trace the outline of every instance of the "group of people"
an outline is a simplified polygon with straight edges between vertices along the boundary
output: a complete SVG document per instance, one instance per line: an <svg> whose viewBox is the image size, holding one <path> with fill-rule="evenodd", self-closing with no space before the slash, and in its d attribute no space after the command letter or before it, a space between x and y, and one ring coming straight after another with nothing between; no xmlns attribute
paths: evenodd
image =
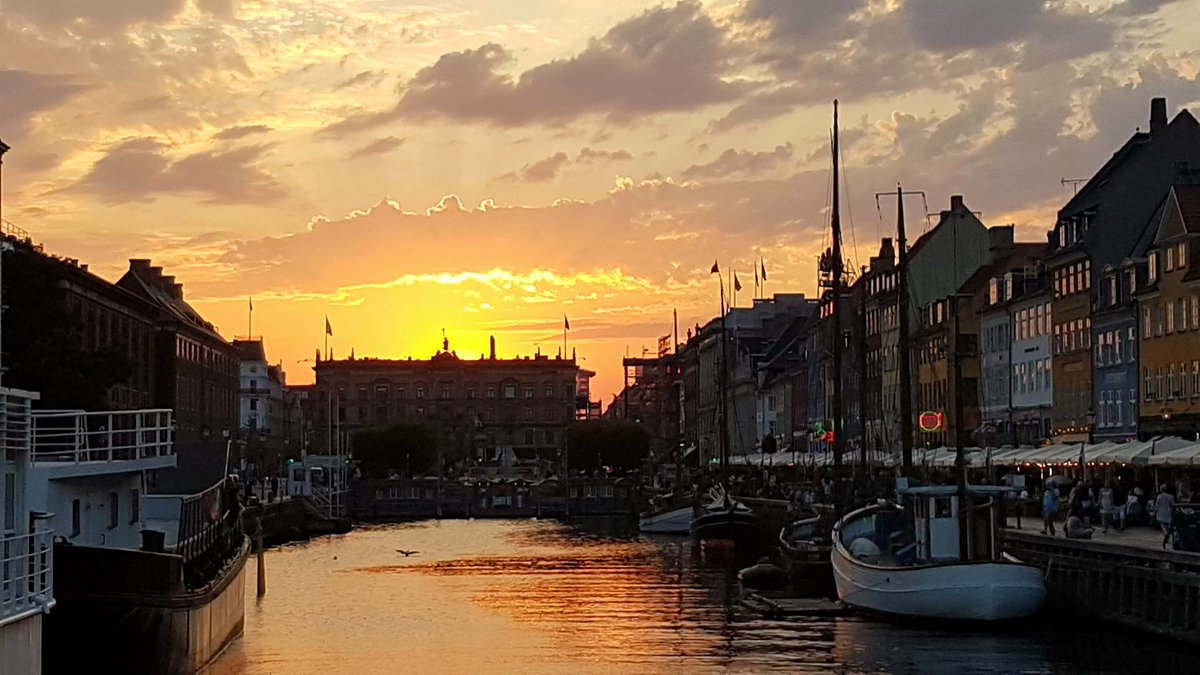
<svg viewBox="0 0 1200 675"><path fill-rule="evenodd" d="M1177 482L1173 491L1166 484L1160 485L1156 494L1148 499L1145 491L1139 486L1127 487L1123 484L1107 480L1103 482L1077 480L1071 488L1064 501L1057 483L1050 483L1044 488L1041 498L1041 508L1043 520L1042 534L1056 535L1055 524L1061 513L1065 512L1064 535L1069 538L1091 539L1094 523L1098 523L1106 535L1112 528L1121 533L1128 525L1145 524L1159 528L1164 535L1163 544L1164 549L1173 531L1173 513L1175 503L1188 503L1192 499L1190 482L1185 478Z"/></svg>

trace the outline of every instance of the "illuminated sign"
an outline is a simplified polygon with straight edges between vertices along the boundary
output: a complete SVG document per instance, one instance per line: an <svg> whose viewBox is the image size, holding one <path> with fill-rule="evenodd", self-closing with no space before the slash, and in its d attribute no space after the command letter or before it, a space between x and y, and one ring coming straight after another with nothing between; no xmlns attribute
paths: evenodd
<svg viewBox="0 0 1200 675"><path fill-rule="evenodd" d="M923 432L932 433L942 431L944 424L944 413L940 411L927 411L920 414L918 420L919 429Z"/></svg>

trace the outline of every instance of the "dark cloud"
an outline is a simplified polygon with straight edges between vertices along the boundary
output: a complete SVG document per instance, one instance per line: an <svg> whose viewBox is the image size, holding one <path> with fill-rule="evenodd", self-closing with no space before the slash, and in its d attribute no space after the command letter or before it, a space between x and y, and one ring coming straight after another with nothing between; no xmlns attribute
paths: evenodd
<svg viewBox="0 0 1200 675"><path fill-rule="evenodd" d="M126 140L111 147L83 178L69 189L89 192L110 203L150 201L159 196L177 194L200 194L210 202L223 203L255 204L271 203L284 196L284 191L271 176L256 164L268 146L247 146L224 152L199 152L174 161L167 156L167 146L156 139L143 137Z"/></svg>
<svg viewBox="0 0 1200 675"><path fill-rule="evenodd" d="M605 115L621 121L648 114L692 110L711 104L733 100L746 90L746 85L722 77L734 52L724 33L696 3L682 2L673 7L659 7L618 24L575 56L535 66L514 78L503 71L512 61L512 53L497 44L442 55L434 64L420 70L404 87L395 109L350 118L329 127L332 132L369 128L399 118L415 120L446 119L509 126L532 124L559 124L585 115Z"/></svg>
<svg viewBox="0 0 1200 675"><path fill-rule="evenodd" d="M566 153L560 151L549 157L534 162L528 163L519 169L504 176L502 178L508 180L532 182L549 182L555 179L561 170L570 164L570 159Z"/></svg>
<svg viewBox="0 0 1200 675"><path fill-rule="evenodd" d="M575 159L576 162L611 161L626 161L634 159L632 154L626 150L620 149L613 151L598 150L588 147L584 147L580 151Z"/></svg>
<svg viewBox="0 0 1200 675"><path fill-rule="evenodd" d="M362 85L370 86L382 81L386 74L384 70L372 70L362 71L338 83L334 86L334 90L337 91Z"/></svg>
<svg viewBox="0 0 1200 675"><path fill-rule="evenodd" d="M70 77L29 72L24 70L0 70L0 122L3 134L10 142L22 138L27 132L32 118L39 113L58 107L88 87Z"/></svg>
<svg viewBox="0 0 1200 675"><path fill-rule="evenodd" d="M406 139L393 136L386 136L388 137L379 138L363 146L356 149L351 155L352 159L388 153L398 148L404 143Z"/></svg>
<svg viewBox="0 0 1200 675"><path fill-rule="evenodd" d="M273 128L265 124L256 124L254 125L238 125L226 128L214 134L212 138L216 140L230 141L240 139L251 135L271 132Z"/></svg>
<svg viewBox="0 0 1200 675"><path fill-rule="evenodd" d="M790 159L793 154L793 146L789 143L777 146L773 151L756 152L727 149L717 159L705 164L693 165L683 170L680 175L686 179L723 178L735 175L743 175L759 173L774 168Z"/></svg>
<svg viewBox="0 0 1200 675"><path fill-rule="evenodd" d="M865 0L748 0L743 9L742 18L754 21L765 21L769 24L772 36L793 41L819 35L822 42L843 37L851 30L851 16L865 5Z"/></svg>

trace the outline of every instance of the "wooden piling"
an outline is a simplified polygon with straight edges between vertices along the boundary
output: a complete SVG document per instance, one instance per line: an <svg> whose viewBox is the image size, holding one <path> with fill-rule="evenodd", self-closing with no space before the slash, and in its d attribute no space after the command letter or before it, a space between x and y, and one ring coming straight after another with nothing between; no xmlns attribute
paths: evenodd
<svg viewBox="0 0 1200 675"><path fill-rule="evenodd" d="M256 530L257 566L257 597L261 598L265 596L267 591L266 583L265 560L265 556L263 540L263 531L260 519L258 520Z"/></svg>

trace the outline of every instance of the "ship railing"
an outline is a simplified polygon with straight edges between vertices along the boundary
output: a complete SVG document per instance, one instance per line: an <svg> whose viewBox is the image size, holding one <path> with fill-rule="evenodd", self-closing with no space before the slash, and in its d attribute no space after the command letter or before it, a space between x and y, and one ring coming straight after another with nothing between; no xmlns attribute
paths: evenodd
<svg viewBox="0 0 1200 675"><path fill-rule="evenodd" d="M115 462L174 456L175 452L173 442L174 427L172 410L168 409L97 412L40 410L32 413L32 445L34 461L74 463Z"/></svg>
<svg viewBox="0 0 1200 675"><path fill-rule="evenodd" d="M0 538L0 625L17 621L37 613L47 612L54 605L53 590L53 531L41 531L26 534L10 535Z"/></svg>

